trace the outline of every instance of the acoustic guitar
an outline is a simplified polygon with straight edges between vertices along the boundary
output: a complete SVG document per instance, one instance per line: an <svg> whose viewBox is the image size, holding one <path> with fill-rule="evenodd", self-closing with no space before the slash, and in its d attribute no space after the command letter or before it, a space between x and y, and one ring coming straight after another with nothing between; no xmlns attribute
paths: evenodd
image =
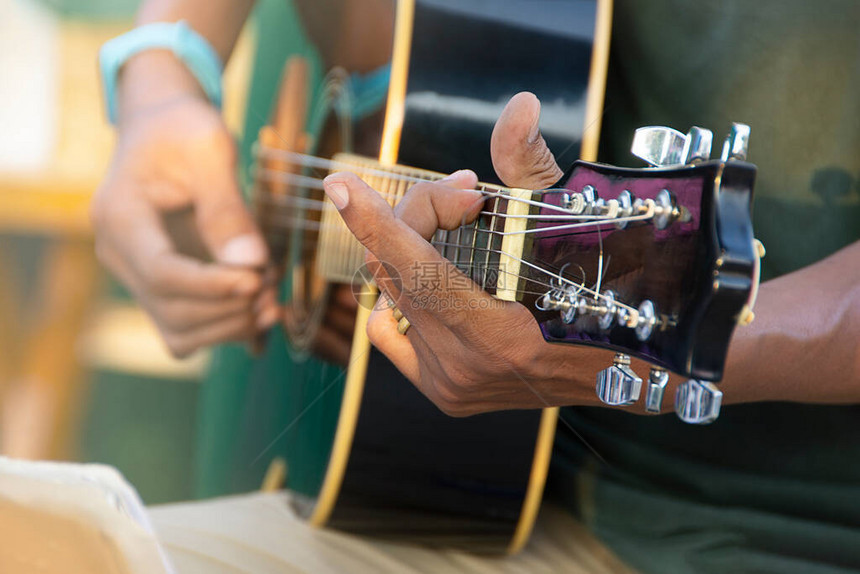
<svg viewBox="0 0 860 574"><path fill-rule="evenodd" d="M356 289L360 302L347 370L303 369L302 362L314 362L308 351L324 315L332 284L362 284L364 253L323 194L321 180L328 172L352 170L395 205L413 182L438 178L465 165L478 171L487 201L481 216L472 224L435 235L436 247L471 279L499 299L518 301L531 310L548 341L598 346L616 351L616 361L599 376L598 393L607 404L626 405L638 399L643 383L629 368L629 355L654 364L645 397L659 410L668 370L696 379L680 408L692 422L704 422L718 402L711 382L720 380L731 331L743 316L756 280L750 205L755 168L744 160L747 133L738 125L721 160L709 161L710 141L704 129L685 134L653 127L638 133L635 152L659 168L623 169L577 160L553 189L537 190L507 189L493 180L488 143L493 124L509 96L527 89L543 100L547 142L561 161L574 150L584 160L595 160L607 62L611 7L608 1L539 2L520 0L505 3L444 0L401 0L398 7L388 100L379 158L350 154L349 90L343 72L328 77L329 119L315 123L332 127L335 139L307 135L302 119L308 107L305 67L296 59L287 64L275 121L259 133L255 194L259 220L276 257L285 264L290 322L286 327L297 368L284 381L294 390L295 403L284 405L295 417L288 436L288 486L297 493L297 510L314 525L482 552L516 552L526 543L538 511L551 452L558 409L500 412L459 419L447 417L418 392L368 341L364 328L377 296L373 288Z"/></svg>

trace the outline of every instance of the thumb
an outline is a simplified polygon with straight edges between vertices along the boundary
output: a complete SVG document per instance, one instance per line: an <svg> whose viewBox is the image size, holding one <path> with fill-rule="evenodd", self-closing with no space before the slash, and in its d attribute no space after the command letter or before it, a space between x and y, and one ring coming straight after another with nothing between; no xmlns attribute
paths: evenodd
<svg viewBox="0 0 860 574"><path fill-rule="evenodd" d="M241 195L235 177L231 174L218 180L211 178L200 187L203 191L195 202L195 215L200 234L209 251L218 263L247 267L262 267L268 263L268 251L264 240Z"/></svg>
<svg viewBox="0 0 860 574"><path fill-rule="evenodd" d="M506 106L495 126L491 140L491 154L494 167L499 177L506 185L530 189L545 189L558 181L563 174L539 131L540 103L534 93L522 92L513 96Z"/></svg>

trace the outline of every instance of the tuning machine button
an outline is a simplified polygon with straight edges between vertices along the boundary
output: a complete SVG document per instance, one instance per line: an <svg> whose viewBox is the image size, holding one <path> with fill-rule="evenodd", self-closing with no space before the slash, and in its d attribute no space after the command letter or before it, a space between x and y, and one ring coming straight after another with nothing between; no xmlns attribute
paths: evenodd
<svg viewBox="0 0 860 574"><path fill-rule="evenodd" d="M709 130L695 126L685 135L678 131L668 127L658 126L646 126L636 130L631 148L633 154L655 167L679 166L709 159L712 145L713 135Z"/></svg>
<svg viewBox="0 0 860 574"><path fill-rule="evenodd" d="M710 424L718 418L722 400L722 392L711 382L691 379L677 387L675 399L675 408L677 416L683 421L689 424Z"/></svg>
<svg viewBox="0 0 860 574"><path fill-rule="evenodd" d="M650 413L658 415L661 411L664 394L669 378L668 371L657 368L651 368L645 396L645 410Z"/></svg>
<svg viewBox="0 0 860 574"><path fill-rule="evenodd" d="M713 139L713 133L709 130L695 126L690 129L687 135L685 145L683 152L683 164L690 164L702 161L707 161L710 157Z"/></svg>
<svg viewBox="0 0 860 574"><path fill-rule="evenodd" d="M630 152L655 167L661 167L682 164L683 155L686 142L684 134L671 128L659 126L646 126L636 130Z"/></svg>
<svg viewBox="0 0 860 574"><path fill-rule="evenodd" d="M749 125L738 123L733 123L729 134L724 143L721 157L722 161L727 161L732 159L744 161L747 159L749 144L749 140L751 129Z"/></svg>
<svg viewBox="0 0 860 574"><path fill-rule="evenodd" d="M628 406L634 404L639 398L641 391L642 381L630 367L630 357L620 353L615 355L612 366L599 372L597 376L596 392L599 399L604 403L611 406Z"/></svg>

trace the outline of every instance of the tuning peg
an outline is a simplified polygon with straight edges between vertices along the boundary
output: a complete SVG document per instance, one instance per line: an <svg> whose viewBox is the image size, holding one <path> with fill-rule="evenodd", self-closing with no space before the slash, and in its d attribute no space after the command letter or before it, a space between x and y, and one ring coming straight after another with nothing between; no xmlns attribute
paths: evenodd
<svg viewBox="0 0 860 574"><path fill-rule="evenodd" d="M631 152L651 165L657 167L662 167L688 164L709 159L711 151L713 136L712 131L694 126L686 135L671 128L660 126L646 126L636 130L631 148Z"/></svg>
<svg viewBox="0 0 860 574"><path fill-rule="evenodd" d="M682 164L684 151L687 141L686 136L680 132L671 128L659 126L646 126L636 130L630 152L653 166L658 167Z"/></svg>
<svg viewBox="0 0 860 574"><path fill-rule="evenodd" d="M673 193L666 189L662 189L657 195L655 199L655 204L659 209L653 219L653 223L657 229L665 229L680 216L680 212L677 207L677 199Z"/></svg>
<svg viewBox="0 0 860 574"><path fill-rule="evenodd" d="M634 212L634 203L636 200L633 194L628 190L626 189L619 193L617 200L619 208L618 216L620 221L616 222L615 226L620 229L626 228L628 222L626 218L630 217Z"/></svg>
<svg viewBox="0 0 860 574"><path fill-rule="evenodd" d="M722 161L727 161L733 159L745 161L748 155L749 140L751 129L749 125L738 123L733 123L731 130L724 143L721 157Z"/></svg>
<svg viewBox="0 0 860 574"><path fill-rule="evenodd" d="M655 368L651 368L645 396L645 410L650 413L658 415L661 411L664 392L668 382L669 376L666 370Z"/></svg>
<svg viewBox="0 0 860 574"><path fill-rule="evenodd" d="M610 290L604 291L597 307L595 307L595 312L598 317L598 323L601 329L609 329L612 325L619 307L616 304L616 299L614 291Z"/></svg>
<svg viewBox="0 0 860 574"><path fill-rule="evenodd" d="M603 403L613 406L629 406L636 402L640 396L642 380L630 368L630 357L620 353L615 355L612 366L599 372L597 376L596 392L598 397Z"/></svg>
<svg viewBox="0 0 860 574"><path fill-rule="evenodd" d="M713 383L691 379L679 386L676 392L675 403L676 414L681 420L689 424L710 424L718 418L722 400L722 393Z"/></svg>
<svg viewBox="0 0 860 574"><path fill-rule="evenodd" d="M707 161L710 157L713 138L713 133L709 130L695 126L691 128L686 137L686 143L683 155L683 164L690 164L699 161Z"/></svg>
<svg viewBox="0 0 860 574"><path fill-rule="evenodd" d="M655 327L658 323L657 313L654 304L651 300L646 299L638 306L638 319L635 331L637 338L641 341L647 341L650 337Z"/></svg>
<svg viewBox="0 0 860 574"><path fill-rule="evenodd" d="M594 214L601 215L600 209L605 203L603 199L599 197L597 190L592 185L585 185L581 192L585 202L584 214Z"/></svg>

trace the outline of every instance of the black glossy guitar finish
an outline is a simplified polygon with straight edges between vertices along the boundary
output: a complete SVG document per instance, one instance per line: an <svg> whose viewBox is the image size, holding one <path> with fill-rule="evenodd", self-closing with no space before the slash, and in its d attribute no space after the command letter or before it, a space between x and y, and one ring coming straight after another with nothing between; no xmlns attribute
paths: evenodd
<svg viewBox="0 0 860 574"><path fill-rule="evenodd" d="M393 539L416 540L426 544L463 548L471 552L496 553L505 551L519 519L531 468L541 411L516 411L486 414L465 418L451 418L440 411L425 397L380 353L374 349L369 366L362 406L345 478L330 524L335 528Z"/></svg>
<svg viewBox="0 0 860 574"><path fill-rule="evenodd" d="M560 165L568 165L578 158L584 130L585 110L597 6L594 0L421 0L416 3L416 14L403 133L398 163L448 173L464 168L473 169L484 182L498 182L489 153L489 143L493 126L510 97L521 91L529 91L537 95L543 104L541 131Z"/></svg>

